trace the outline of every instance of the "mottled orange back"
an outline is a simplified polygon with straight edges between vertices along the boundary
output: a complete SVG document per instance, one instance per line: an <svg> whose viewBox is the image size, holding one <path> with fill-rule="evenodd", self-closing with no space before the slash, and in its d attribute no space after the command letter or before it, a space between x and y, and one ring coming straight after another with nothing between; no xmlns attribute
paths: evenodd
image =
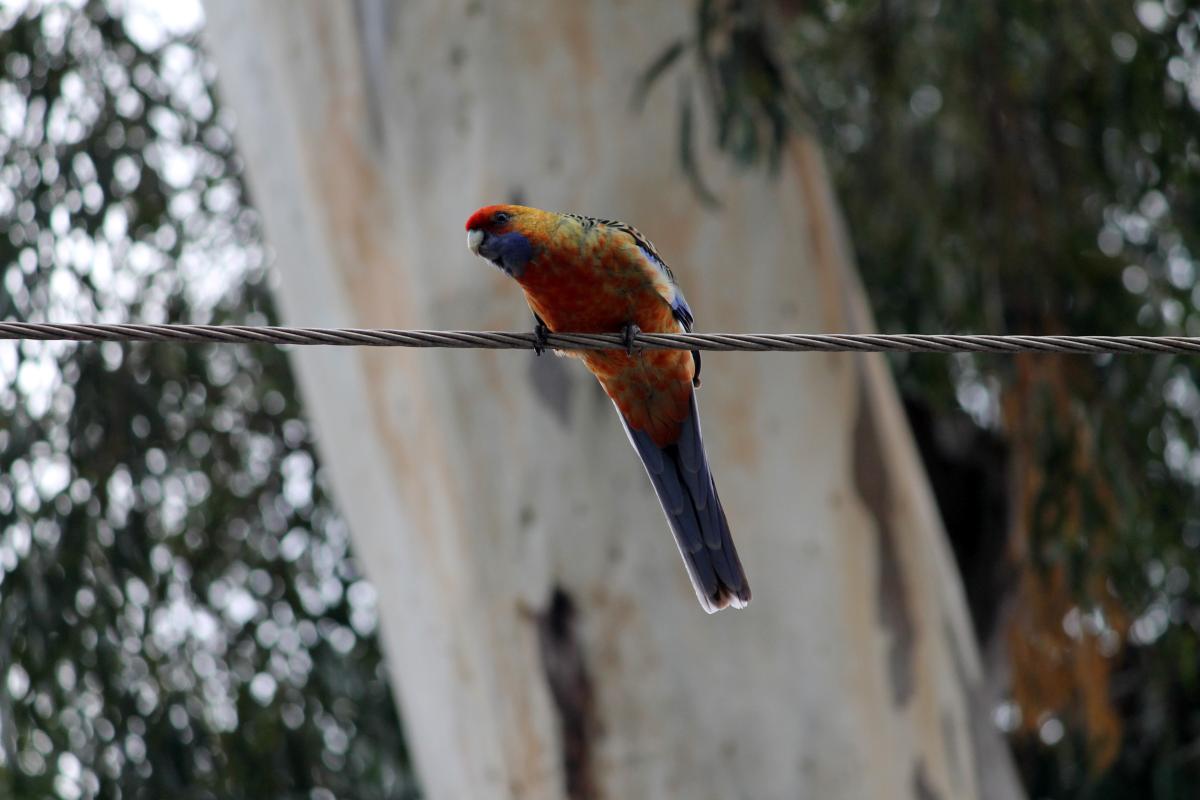
<svg viewBox="0 0 1200 800"><path fill-rule="evenodd" d="M514 206L482 208L471 220L491 218L498 209L513 215L507 230L521 231L534 246L536 255L518 280L531 308L553 332L619 332L630 321L646 332L675 333L684 331L669 305L676 289L663 272L647 260L645 252L628 232L583 218ZM617 351L592 351L579 354L633 427L648 432L657 444L664 445L678 439L680 422L688 415L694 369L691 354L681 351L648 351L631 356Z"/></svg>

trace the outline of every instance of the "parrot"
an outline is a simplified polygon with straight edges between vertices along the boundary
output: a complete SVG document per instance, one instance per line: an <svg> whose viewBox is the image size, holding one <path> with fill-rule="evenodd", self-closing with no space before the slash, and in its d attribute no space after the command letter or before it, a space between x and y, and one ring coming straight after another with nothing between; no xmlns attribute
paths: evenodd
<svg viewBox="0 0 1200 800"><path fill-rule="evenodd" d="M567 352L583 361L614 404L628 438L641 461L660 502L702 608L710 614L727 607L744 608L751 600L751 590L732 539L703 445L697 399L701 361L699 351L669 350L635 351L633 345L637 332L668 333L690 332L695 318L673 274L647 238L630 225L614 221L511 204L482 206L466 222L469 249L518 283L533 314L535 335L542 344L549 333L622 333L628 347L624 349Z"/></svg>

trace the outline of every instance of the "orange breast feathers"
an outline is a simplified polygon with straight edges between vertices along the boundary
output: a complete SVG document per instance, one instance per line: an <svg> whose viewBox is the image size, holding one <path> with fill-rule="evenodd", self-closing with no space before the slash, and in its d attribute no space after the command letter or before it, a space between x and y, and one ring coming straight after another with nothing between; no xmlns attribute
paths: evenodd
<svg viewBox="0 0 1200 800"><path fill-rule="evenodd" d="M631 321L645 332L678 333L684 330L672 311L675 287L628 233L599 223L589 224L560 214L554 222L526 232L536 254L518 280L531 308L553 332L619 332ZM685 351L649 351L632 355L618 351L591 351L573 354L582 358L633 427L647 432L660 447L678 440L681 424L689 413L694 365L691 354Z"/></svg>

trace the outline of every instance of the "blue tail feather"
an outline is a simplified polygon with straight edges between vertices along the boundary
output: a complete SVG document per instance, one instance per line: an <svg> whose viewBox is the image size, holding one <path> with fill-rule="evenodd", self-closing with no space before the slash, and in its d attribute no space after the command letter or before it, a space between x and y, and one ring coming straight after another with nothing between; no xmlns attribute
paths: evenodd
<svg viewBox="0 0 1200 800"><path fill-rule="evenodd" d="M694 393L691 398L689 414L682 427L679 441L663 447L657 446L646 432L632 429L618 410L627 434L644 465L662 505L700 602L709 614L727 606L744 607L751 599L750 588L732 540L727 520L715 488L703 446L697 405Z"/></svg>

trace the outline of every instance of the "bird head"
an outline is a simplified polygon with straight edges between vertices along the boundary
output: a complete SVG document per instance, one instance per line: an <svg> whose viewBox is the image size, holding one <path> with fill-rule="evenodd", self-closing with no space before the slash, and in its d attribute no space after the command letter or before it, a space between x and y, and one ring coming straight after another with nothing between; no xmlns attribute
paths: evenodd
<svg viewBox="0 0 1200 800"><path fill-rule="evenodd" d="M480 208L467 220L468 246L473 253L486 259L511 277L519 279L534 254L534 246L526 232L537 210L516 205L493 205Z"/></svg>

